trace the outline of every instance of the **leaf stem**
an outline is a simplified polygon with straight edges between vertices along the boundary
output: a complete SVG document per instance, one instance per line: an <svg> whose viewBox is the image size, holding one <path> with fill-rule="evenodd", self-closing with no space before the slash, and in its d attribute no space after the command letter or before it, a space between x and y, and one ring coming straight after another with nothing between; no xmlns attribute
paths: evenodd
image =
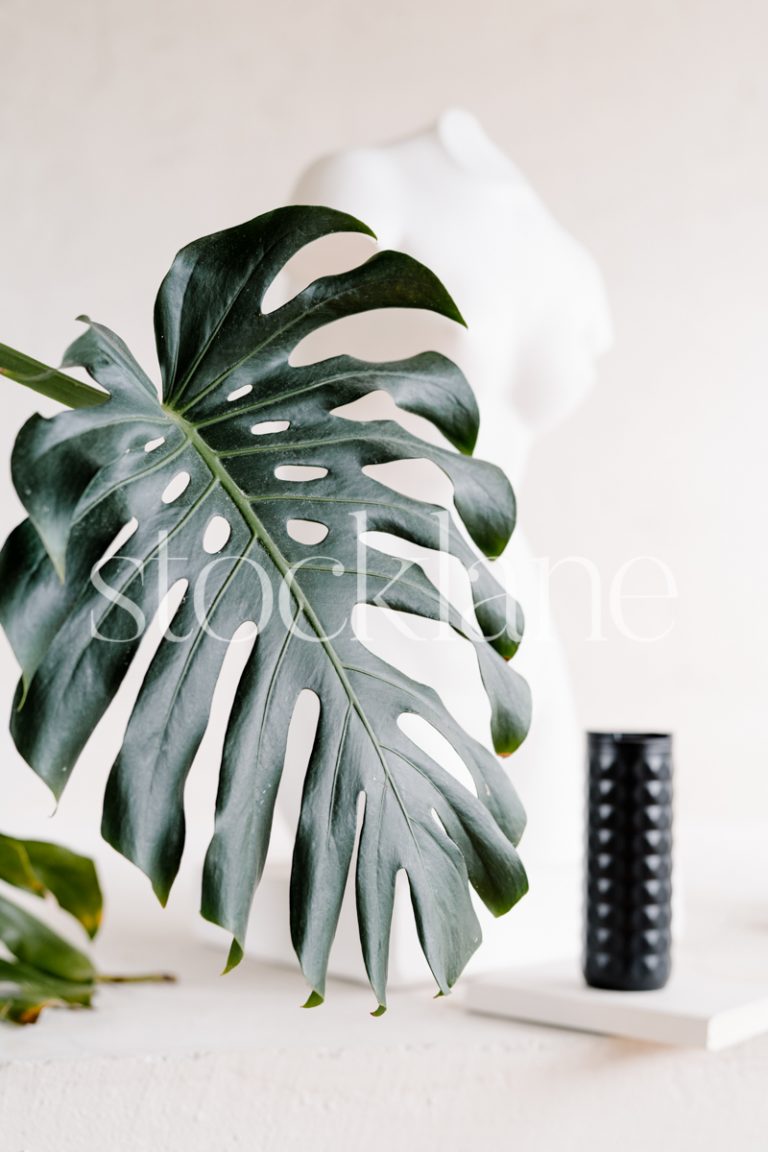
<svg viewBox="0 0 768 1152"><path fill-rule="evenodd" d="M95 983L100 984L132 984L155 983L176 983L177 979L175 975L168 973L161 972L159 973L149 973L130 975L97 974L95 977Z"/></svg>
<svg viewBox="0 0 768 1152"><path fill-rule="evenodd" d="M91 407L102 404L109 399L109 393L96 389L0 343L0 376L5 376L40 394L71 408Z"/></svg>

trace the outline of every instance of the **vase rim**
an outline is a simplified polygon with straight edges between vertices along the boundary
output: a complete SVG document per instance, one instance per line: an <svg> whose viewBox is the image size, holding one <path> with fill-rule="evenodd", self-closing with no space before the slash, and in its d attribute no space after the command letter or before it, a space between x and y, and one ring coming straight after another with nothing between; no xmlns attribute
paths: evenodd
<svg viewBox="0 0 768 1152"><path fill-rule="evenodd" d="M607 742L619 744L672 743L672 733L666 732L619 731L613 730L597 731L591 729L587 734L588 740L593 743Z"/></svg>

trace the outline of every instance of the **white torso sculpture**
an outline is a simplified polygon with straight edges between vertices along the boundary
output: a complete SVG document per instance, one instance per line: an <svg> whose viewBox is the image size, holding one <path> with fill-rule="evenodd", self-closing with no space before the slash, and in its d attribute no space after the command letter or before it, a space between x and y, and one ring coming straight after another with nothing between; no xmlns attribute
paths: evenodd
<svg viewBox="0 0 768 1152"><path fill-rule="evenodd" d="M294 204L323 204L356 215L376 232L380 247L409 252L439 275L462 311L467 327L403 313L382 332L375 317L354 318L340 347L322 347L316 358L338 351L381 358L408 355L434 346L460 364L478 397L481 418L477 455L500 465L517 488L535 438L570 414L594 384L595 360L610 344L610 320L600 274L589 254L557 224L511 161L491 142L473 116L457 109L443 114L435 126L396 143L341 153L314 163L299 180L290 198ZM583 744L561 648L549 619L546 597L542 597L537 567L519 525L508 549L494 567L496 575L523 605L528 627L514 665L532 683L534 720L529 738L508 764L530 818L522 848L530 873L578 859L583 821ZM433 684L473 734L488 742L488 711L477 675L464 675L447 646L421 645L420 660L404 660L409 672ZM376 635L376 650L397 662L398 637ZM299 780L283 797L283 812L294 826ZM421 495L433 500L426 474L421 480ZM568 477L554 477L553 484L568 484Z"/></svg>
<svg viewBox="0 0 768 1152"><path fill-rule="evenodd" d="M374 228L381 247L403 250L432 268L453 295L468 326L441 325L438 348L461 365L478 397L482 421L476 454L503 467L517 489L535 438L563 419L580 403L595 382L595 361L611 344L611 324L600 274L589 254L557 224L513 163L490 140L474 117L463 110L450 110L427 130L388 145L343 152L316 162L302 175L292 195L293 203L322 204L350 212ZM504 556L495 565L496 575L522 603L528 628L514 666L531 682L535 719L527 741L509 764L530 817L524 843L526 859L533 865L578 857L582 828L583 737L578 724L561 647L550 621L536 565L519 526ZM474 710L484 721L488 711L464 694L463 720ZM455 695L456 685L451 675L443 691ZM407 353L427 346L417 340ZM553 477L553 483L568 483L567 477ZM429 344L436 345L434 326Z"/></svg>
<svg viewBox="0 0 768 1152"><path fill-rule="evenodd" d="M430 267L450 290L468 324L467 330L452 327L444 343L468 376L481 404L481 429L476 453L501 465L518 484L534 438L569 415L594 384L596 359L611 345L611 326L601 278L591 255L557 224L515 166L486 135L479 123L467 112L452 109L427 131L388 145L344 152L314 163L299 180L292 197L293 202L325 204L357 215L376 231L380 247L404 250Z"/></svg>

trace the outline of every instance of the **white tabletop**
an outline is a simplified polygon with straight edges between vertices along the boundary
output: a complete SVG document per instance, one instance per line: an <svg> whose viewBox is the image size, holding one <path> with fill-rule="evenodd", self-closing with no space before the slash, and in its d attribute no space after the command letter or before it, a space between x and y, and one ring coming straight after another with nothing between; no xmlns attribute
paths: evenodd
<svg viewBox="0 0 768 1152"><path fill-rule="evenodd" d="M173 920L157 916L140 931L108 931L100 953L103 968L170 968L180 976L178 985L104 987L94 1012L49 1012L35 1028L0 1028L0 1148L5 1152L187 1152L250 1149L280 1152L359 1149L476 1150L484 1145L564 1152L695 1148L763 1152L768 1145L768 1035L720 1053L671 1048L466 1014L459 993L435 1001L429 989L394 991L387 1016L371 1019L374 997L362 986L331 982L324 1006L303 1012L304 985L297 971L264 967L250 961L224 979L217 975L223 956ZM715 971L746 979L768 976L768 833L756 827L711 841L711 832L689 837L685 851L688 894L684 950Z"/></svg>

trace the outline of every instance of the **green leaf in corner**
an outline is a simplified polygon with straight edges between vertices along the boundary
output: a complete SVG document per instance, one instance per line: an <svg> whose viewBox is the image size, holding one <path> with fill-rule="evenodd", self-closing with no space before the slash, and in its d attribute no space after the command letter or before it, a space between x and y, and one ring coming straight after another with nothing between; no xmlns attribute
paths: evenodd
<svg viewBox="0 0 768 1152"><path fill-rule="evenodd" d="M28 912L0 895L0 943L7 956L0 955L0 1019L18 1024L35 1024L44 1008L54 1006L89 1007L95 990L96 972L88 957ZM92 862L70 851L45 842L19 840L0 834L0 880L19 889L39 897L53 895L63 909L73 914L91 935L95 934L101 915L101 892Z"/></svg>
<svg viewBox="0 0 768 1152"><path fill-rule="evenodd" d="M12 959L0 958L0 1019L19 1024L35 1023L43 1009L50 1006L89 1007L95 988L96 972L88 957L23 909L0 896L0 942Z"/></svg>
<svg viewBox="0 0 768 1152"><path fill-rule="evenodd" d="M46 1007L90 1007L97 985L172 982L175 978L165 973L107 975L99 973L86 955L27 911L0 895L0 1020L18 1024L35 1023ZM46 842L21 840L0 835L0 881L37 896L50 895L93 936L101 921L102 897L95 867L91 861L71 851Z"/></svg>
<svg viewBox="0 0 768 1152"><path fill-rule="evenodd" d="M0 1019L21 1024L35 1023L43 1009L49 1007L65 1007L90 1008L96 985L92 982L75 982L56 978L34 966L0 958Z"/></svg>
<svg viewBox="0 0 768 1152"><path fill-rule="evenodd" d="M27 851L19 840L0 834L0 880L17 888L41 896L45 896L45 886L33 869Z"/></svg>
<svg viewBox="0 0 768 1152"><path fill-rule="evenodd" d="M80 984L93 982L96 977L95 968L86 955L25 910L0 895L0 943L21 963L32 967L50 977Z"/></svg>
<svg viewBox="0 0 768 1152"><path fill-rule="evenodd" d="M91 939L97 934L101 923L103 908L103 898L95 866L90 859L61 846L43 841L16 839L0 834L0 879L16 887L40 896L50 895L67 912L77 919Z"/></svg>

